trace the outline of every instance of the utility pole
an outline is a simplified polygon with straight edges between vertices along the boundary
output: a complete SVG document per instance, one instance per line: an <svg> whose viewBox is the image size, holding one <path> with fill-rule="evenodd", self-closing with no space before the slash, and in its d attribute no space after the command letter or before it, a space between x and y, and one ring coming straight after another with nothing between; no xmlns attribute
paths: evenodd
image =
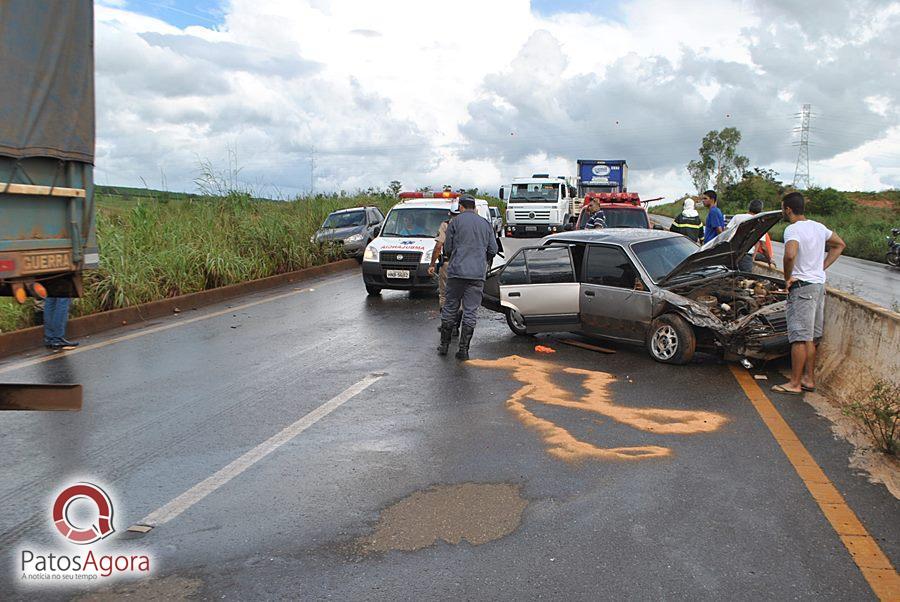
<svg viewBox="0 0 900 602"><path fill-rule="evenodd" d="M800 134L800 140L794 144L799 146L799 150L793 182L793 188L807 190L810 186L809 157L809 139L811 104L803 104L800 115L801 123L799 130Z"/></svg>
<svg viewBox="0 0 900 602"><path fill-rule="evenodd" d="M310 157L310 196L315 196L315 146L311 146Z"/></svg>

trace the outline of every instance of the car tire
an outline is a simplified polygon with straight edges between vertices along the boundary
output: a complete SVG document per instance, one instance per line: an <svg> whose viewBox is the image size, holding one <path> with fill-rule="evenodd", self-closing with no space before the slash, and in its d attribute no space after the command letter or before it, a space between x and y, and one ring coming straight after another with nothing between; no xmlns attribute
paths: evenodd
<svg viewBox="0 0 900 602"><path fill-rule="evenodd" d="M381 288L369 285L365 285L366 289L367 292L369 296L377 296L381 294Z"/></svg>
<svg viewBox="0 0 900 602"><path fill-rule="evenodd" d="M679 365L689 363L692 359L696 349L696 337L692 328L680 315L670 313L660 316L651 323L647 339L647 348L652 358L659 362Z"/></svg>
<svg viewBox="0 0 900 602"><path fill-rule="evenodd" d="M525 325L524 319L518 311L513 309L508 309L505 313L508 326L513 333L518 336L528 336L528 334Z"/></svg>

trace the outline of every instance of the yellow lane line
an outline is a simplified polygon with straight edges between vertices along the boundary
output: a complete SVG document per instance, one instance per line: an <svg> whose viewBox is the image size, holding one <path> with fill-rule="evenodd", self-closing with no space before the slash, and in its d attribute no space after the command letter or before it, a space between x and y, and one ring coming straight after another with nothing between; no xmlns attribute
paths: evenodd
<svg viewBox="0 0 900 602"><path fill-rule="evenodd" d="M314 290L314 288L305 288L298 290L294 290L203 315L158 326L141 330L95 343L81 346L65 352L41 356L0 367L0 374L40 364L64 357L70 357L75 354L98 349L122 342L161 332L201 321L244 310L259 305L275 301ZM358 276L348 276L343 278L330 280L316 284L316 286L324 286L345 281Z"/></svg>
<svg viewBox="0 0 900 602"><path fill-rule="evenodd" d="M877 597L884 601L900 601L900 577L889 560L849 506L775 407L748 372L736 366L731 366L731 370L736 379L789 460L823 513L834 529Z"/></svg>

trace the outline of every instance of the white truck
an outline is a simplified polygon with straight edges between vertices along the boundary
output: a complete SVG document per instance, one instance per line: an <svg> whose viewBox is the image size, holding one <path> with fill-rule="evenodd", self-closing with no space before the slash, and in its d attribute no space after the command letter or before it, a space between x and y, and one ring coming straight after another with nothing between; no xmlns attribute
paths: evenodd
<svg viewBox="0 0 900 602"><path fill-rule="evenodd" d="M530 177L514 178L510 187L505 186L500 189L500 198L507 201L506 224L505 231L506 237L540 237L563 231L571 216L575 215L575 205L576 190L574 178L564 176L552 177L548 174L534 174Z"/></svg>

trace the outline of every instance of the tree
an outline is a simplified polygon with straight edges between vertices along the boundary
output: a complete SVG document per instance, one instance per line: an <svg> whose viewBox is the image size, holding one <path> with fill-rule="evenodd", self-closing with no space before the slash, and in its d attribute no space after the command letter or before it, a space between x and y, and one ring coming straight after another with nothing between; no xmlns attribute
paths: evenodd
<svg viewBox="0 0 900 602"><path fill-rule="evenodd" d="M730 127L720 131L712 130L703 138L699 151L700 161L692 161L686 166L694 184L698 188L698 192L702 192L711 181L714 189L718 194L722 194L728 186L734 184L749 166L749 159L737 153L737 147L741 139L741 134L736 128Z"/></svg>
<svg viewBox="0 0 900 602"><path fill-rule="evenodd" d="M740 181L727 186L724 195L719 197L719 206L731 213L745 212L751 201L757 199L762 200L766 209L780 209L780 199L784 192L783 183L777 179L778 173L773 170L756 167L751 171L745 170Z"/></svg>
<svg viewBox="0 0 900 602"><path fill-rule="evenodd" d="M687 169L698 194L703 192L708 189L710 174L712 167L710 163L702 160L699 161L693 160L687 164Z"/></svg>
<svg viewBox="0 0 900 602"><path fill-rule="evenodd" d="M399 194L402 189L402 183L397 180L392 180L389 184L388 190L390 191L391 195L395 197Z"/></svg>

